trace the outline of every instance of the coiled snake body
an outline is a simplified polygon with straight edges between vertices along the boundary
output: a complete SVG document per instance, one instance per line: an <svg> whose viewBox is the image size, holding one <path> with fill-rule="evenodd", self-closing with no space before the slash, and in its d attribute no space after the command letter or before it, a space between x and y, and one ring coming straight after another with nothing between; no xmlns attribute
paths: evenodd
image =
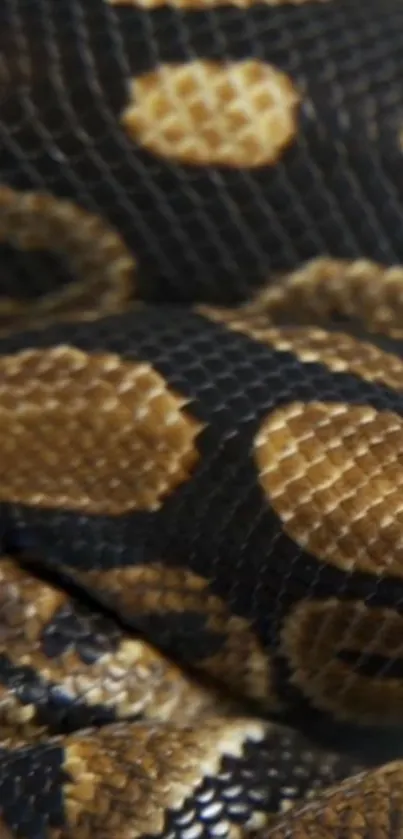
<svg viewBox="0 0 403 839"><path fill-rule="evenodd" d="M94 0L85 10L75 3L44 10L41 4L5 4L2 44L6 93L0 114L4 140L1 152L0 237L4 249L0 315L0 839L149 839L244 839L251 837L337 839L403 837L403 762L400 730L403 720L403 361L403 277L397 232L403 176L397 131L403 15L396 5L320 2L237 8L199 2L175 8ZM113 83L100 85L90 20L110 37L121 73L135 64L128 32L146 52L158 45L164 54L155 67L133 69L124 107L115 105ZM217 263L214 251L227 223L245 231L247 213L259 220L256 238L250 231L251 262L233 240ZM76 48L85 63L82 97L52 101L49 88L60 92ZM145 204L117 188L119 163L126 179L129 163L148 177L138 187ZM331 207L335 237L330 247L325 219L312 229L312 207ZM360 165L369 160L367 191L377 178L378 207L359 189ZM120 235L119 211L137 221L138 242ZM168 246L157 234L148 251L147 230L153 212L156 226L166 218ZM105 195L91 194L91 166L103 164ZM180 199L191 204L197 218L191 257L187 210L176 209ZM316 109L327 82L333 105L322 123ZM336 226L354 217L354 200L363 213L342 242ZM255 31L253 52L237 48L240 31ZM306 198L304 159L313 171L312 199ZM304 39L314 32L313 58L302 61ZM101 102L108 119L106 135L94 116ZM226 214L221 220L208 210L213 195ZM184 31L190 36L185 62L177 48ZM19 116L23 101L36 116L28 125ZM28 182L13 167L23 151ZM345 78L349 63L360 70L350 88ZM323 79L308 74L321 54ZM199 33L213 25L215 48ZM345 184L332 180L342 161ZM385 54L371 74L370 55ZM385 226L376 239L368 219ZM397 160L392 187L388 166ZM344 247L350 233L358 249ZM268 268L264 283L256 263ZM350 43L349 59L339 46Z"/></svg>

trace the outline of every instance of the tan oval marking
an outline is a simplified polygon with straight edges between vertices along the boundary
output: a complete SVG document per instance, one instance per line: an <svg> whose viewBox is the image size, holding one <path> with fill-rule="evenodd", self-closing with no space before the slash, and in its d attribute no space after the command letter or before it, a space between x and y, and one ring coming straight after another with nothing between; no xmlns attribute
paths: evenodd
<svg viewBox="0 0 403 839"><path fill-rule="evenodd" d="M362 839L367 836L375 836L379 839L403 839L403 762L397 761L375 769L360 773L321 792L308 803L293 807L286 815L278 818L270 831L270 839L330 839L335 836L339 839Z"/></svg>
<svg viewBox="0 0 403 839"><path fill-rule="evenodd" d="M263 423L255 441L255 457L260 483L266 494L268 502L280 518L284 531L301 546L321 560L344 570L403 576L403 419L390 411L379 412L368 406L355 406L336 403L307 403L295 402L270 414Z"/></svg>
<svg viewBox="0 0 403 839"><path fill-rule="evenodd" d="M229 64L204 60L197 60L184 64L164 64L154 71L132 80L130 88L130 100L122 115L122 124L131 138L157 156L173 159L185 164L248 167L274 164L297 133L296 114L299 98L292 82L286 75L271 65L253 60L240 61Z"/></svg>
<svg viewBox="0 0 403 839"><path fill-rule="evenodd" d="M173 490L188 480L199 458L195 440L203 427L184 408L187 400L170 390L163 378L149 364L124 361L115 354L88 354L66 346L46 350L28 350L0 359L0 445L3 479L0 485L0 500L46 508L62 508L94 514L118 515L133 510L156 510Z"/></svg>
<svg viewBox="0 0 403 839"><path fill-rule="evenodd" d="M347 318L352 318L360 323L369 331L385 334L395 337L403 337L403 265L387 266L363 259L349 261L329 258L317 258L303 265L295 271L282 277L278 282L272 283L257 294L253 301L241 307L241 311L247 315L263 316L273 323L286 319L295 325L304 323L317 324L325 323L335 315Z"/></svg>
<svg viewBox="0 0 403 839"><path fill-rule="evenodd" d="M118 608L120 613L134 620L136 615L147 614L166 615L169 624L169 613L195 612L205 617L206 630L216 632L224 639L218 652L209 658L191 662L193 666L203 670L241 695L261 701L270 708L279 707L273 691L270 656L260 645L248 621L232 614L223 600L209 592L207 580L186 569L165 567L162 563L151 563L145 566L120 568L107 571L91 571L80 574L79 578L90 588L100 592Z"/></svg>
<svg viewBox="0 0 403 839"><path fill-rule="evenodd" d="M224 717L212 718L192 728L167 725L122 724L106 727L94 733L82 733L66 738L64 769L73 780L64 785L64 796L69 828L84 837L99 836L123 839L135 839L144 835L162 835L168 810L179 810L207 775L213 777L218 773L223 755L240 757L246 740L261 741L265 734L265 723L240 718L231 720Z"/></svg>
<svg viewBox="0 0 403 839"><path fill-rule="evenodd" d="M322 601L301 601L286 620L281 635L281 651L288 660L292 674L291 680L311 702L314 707L330 712L339 719L357 723L371 723L383 725L401 724L403 720L403 682L401 678L391 678L354 673L353 665L343 661L339 656L341 651L357 654L379 655L391 662L403 659L403 617L391 609L378 607L370 608L360 601L352 602L342 602L335 598Z"/></svg>
<svg viewBox="0 0 403 839"><path fill-rule="evenodd" d="M0 334L20 329L46 325L50 322L74 319L92 319L124 310L134 292L136 262L120 236L102 218L87 212L76 204L45 193L21 192L5 186L0 186L0 241L8 243L25 251L41 251L46 250L59 255L66 261L76 279L65 287L53 291L34 301L19 301L0 295Z"/></svg>
<svg viewBox="0 0 403 839"><path fill-rule="evenodd" d="M198 306L198 313L217 323L223 323L227 328L245 335L271 347L279 352L290 353L305 364L320 364L328 368L331 372L353 374L366 381L378 383L399 391L403 391L403 362L400 356L382 350L369 342L359 340L341 332L329 332L320 328L298 326L292 327L269 327L265 317L246 316L241 312L208 306Z"/></svg>

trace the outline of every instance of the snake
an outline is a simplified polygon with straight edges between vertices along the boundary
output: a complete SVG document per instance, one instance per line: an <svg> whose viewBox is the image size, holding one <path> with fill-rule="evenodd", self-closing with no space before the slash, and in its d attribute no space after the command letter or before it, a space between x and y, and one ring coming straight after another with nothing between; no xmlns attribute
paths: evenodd
<svg viewBox="0 0 403 839"><path fill-rule="evenodd" d="M403 94L403 9L397 0L81 0L3 0L0 15L0 839L401 839L403 835Z"/></svg>

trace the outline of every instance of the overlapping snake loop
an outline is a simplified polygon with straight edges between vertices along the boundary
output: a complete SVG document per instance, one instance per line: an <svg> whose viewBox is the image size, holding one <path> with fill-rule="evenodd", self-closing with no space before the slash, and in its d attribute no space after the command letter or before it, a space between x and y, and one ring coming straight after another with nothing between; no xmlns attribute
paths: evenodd
<svg viewBox="0 0 403 839"><path fill-rule="evenodd" d="M377 729L401 723L403 710L402 525L403 448L401 330L402 271L363 261L318 260L270 285L259 296L236 308L155 306L136 300L134 263L117 236L95 218L65 201L3 189L0 196L2 237L27 250L47 245L69 256L78 278L75 284L32 305L3 300L0 375L1 516L3 551L0 567L0 832L2 837L123 837L317 837L400 836L403 828L402 761L384 762L377 753L320 743L316 729L340 731L374 738Z"/></svg>
<svg viewBox="0 0 403 839"><path fill-rule="evenodd" d="M264 0L20 0L2 0L0 19L0 839L403 839L403 285L402 212L403 12L398 0Z"/></svg>

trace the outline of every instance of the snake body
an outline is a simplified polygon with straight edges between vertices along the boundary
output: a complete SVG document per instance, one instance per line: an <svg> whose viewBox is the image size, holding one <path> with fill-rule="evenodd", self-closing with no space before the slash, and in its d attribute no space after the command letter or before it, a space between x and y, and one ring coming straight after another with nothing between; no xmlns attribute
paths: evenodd
<svg viewBox="0 0 403 839"><path fill-rule="evenodd" d="M396 0L385 5L331 0L267 5L139 2L61 2L57 9L35 1L0 9L2 62L0 228L3 262L0 298L0 839L381 839L403 838L403 504L403 255L400 236L403 181L400 141L402 13Z"/></svg>

